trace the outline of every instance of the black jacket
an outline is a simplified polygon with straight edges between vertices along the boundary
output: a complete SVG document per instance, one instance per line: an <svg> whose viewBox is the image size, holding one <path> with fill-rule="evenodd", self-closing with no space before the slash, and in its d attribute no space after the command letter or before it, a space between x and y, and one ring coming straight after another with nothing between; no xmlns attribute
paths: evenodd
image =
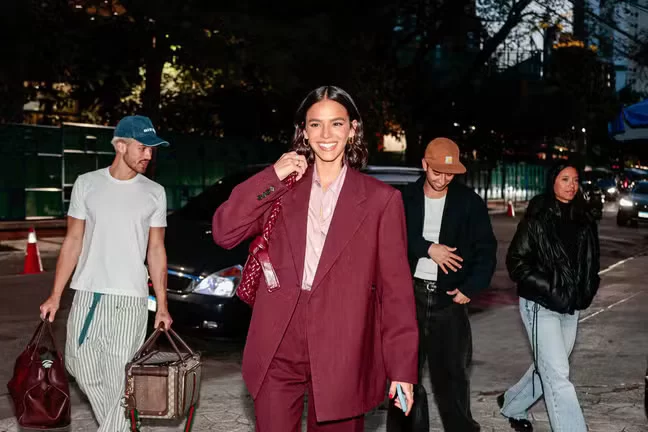
<svg viewBox="0 0 648 432"><path fill-rule="evenodd" d="M546 308L559 313L569 313L589 307L598 289L600 280L598 275L600 264L600 255L597 225L592 215L586 212L580 217L576 226L578 230L576 237L576 257L573 266L557 233L556 225L561 219L560 208L552 194L547 193L533 198L529 204L525 217L519 224L515 235L509 247L506 263L511 279L517 283L519 296L538 303Z"/></svg>
<svg viewBox="0 0 648 432"><path fill-rule="evenodd" d="M489 286L496 266L497 243L492 228L487 208L483 200L471 189L455 180L449 184L440 230L439 243L448 246L457 248L456 254L463 258L462 268L455 272L449 271L448 276L439 269L437 282L440 288L448 292L457 288L465 295L470 298ZM425 182L425 175L416 182L408 186L403 193L406 216L408 243L408 256L412 273L413 273L420 258L429 257L428 250L432 243L423 238L424 211L425 211L423 186Z"/></svg>

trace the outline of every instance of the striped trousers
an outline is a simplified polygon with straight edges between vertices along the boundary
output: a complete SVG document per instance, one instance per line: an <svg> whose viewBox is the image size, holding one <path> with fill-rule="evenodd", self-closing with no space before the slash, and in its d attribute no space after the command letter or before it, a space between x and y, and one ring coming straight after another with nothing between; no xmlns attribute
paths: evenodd
<svg viewBox="0 0 648 432"><path fill-rule="evenodd" d="M148 314L146 298L114 295L99 295L85 291L77 291L74 298L67 325L67 334L65 354L65 361L68 372L74 376L80 388L88 398L99 426L98 432L126 432L130 430L122 402L124 394L125 366L143 343L146 335Z"/></svg>

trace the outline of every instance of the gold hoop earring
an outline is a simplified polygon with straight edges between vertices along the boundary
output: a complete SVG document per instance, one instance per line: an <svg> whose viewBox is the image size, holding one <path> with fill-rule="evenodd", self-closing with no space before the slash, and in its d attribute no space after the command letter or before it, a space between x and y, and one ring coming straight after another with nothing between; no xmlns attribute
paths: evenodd
<svg viewBox="0 0 648 432"><path fill-rule="evenodd" d="M305 146L309 146L309 143L307 138L303 138L303 142Z"/></svg>
<svg viewBox="0 0 648 432"><path fill-rule="evenodd" d="M348 138L348 143L349 145L353 145L354 143L354 137L352 136Z"/></svg>

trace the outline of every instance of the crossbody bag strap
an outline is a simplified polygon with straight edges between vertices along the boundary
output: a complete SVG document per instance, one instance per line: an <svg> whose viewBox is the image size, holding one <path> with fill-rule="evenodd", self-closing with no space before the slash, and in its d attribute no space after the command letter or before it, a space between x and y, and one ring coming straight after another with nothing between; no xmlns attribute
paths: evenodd
<svg viewBox="0 0 648 432"><path fill-rule="evenodd" d="M130 428L131 432L140 432L139 426L140 426L139 416L139 412L135 409L131 409L129 412Z"/></svg>

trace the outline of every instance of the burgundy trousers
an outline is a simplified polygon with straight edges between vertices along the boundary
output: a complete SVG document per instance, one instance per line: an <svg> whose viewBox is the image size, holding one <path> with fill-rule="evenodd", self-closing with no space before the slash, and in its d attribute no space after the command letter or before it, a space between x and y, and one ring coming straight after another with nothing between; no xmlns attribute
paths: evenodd
<svg viewBox="0 0 648 432"><path fill-rule="evenodd" d="M256 432L301 432L301 421L304 408L304 396L308 390L308 411L307 428L308 432L364 432L364 416L329 422L316 422L315 398L313 393L308 352L308 344L306 330L309 292L302 290L297 306L286 332L270 365L259 392L254 402L256 419ZM340 389L340 391L350 391L350 389Z"/></svg>

